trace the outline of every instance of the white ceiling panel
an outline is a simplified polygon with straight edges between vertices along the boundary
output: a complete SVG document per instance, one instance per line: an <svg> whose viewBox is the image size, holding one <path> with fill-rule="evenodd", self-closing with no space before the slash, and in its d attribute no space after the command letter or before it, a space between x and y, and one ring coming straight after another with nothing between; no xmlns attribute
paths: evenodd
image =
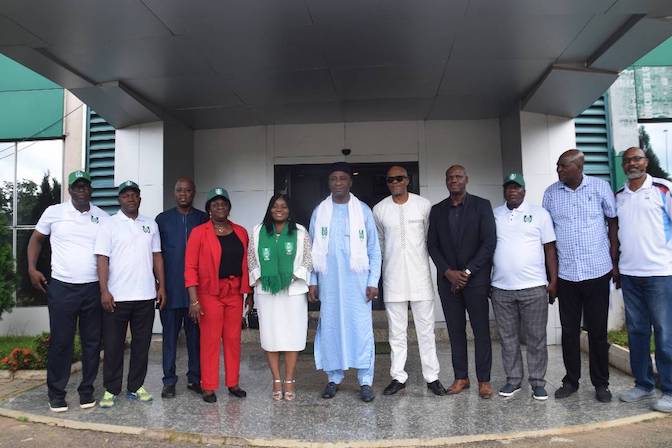
<svg viewBox="0 0 672 448"><path fill-rule="evenodd" d="M174 115L180 120L188 126L194 129L209 129L225 127L254 126L268 123L267 120L263 119L261 115L257 110L247 107L237 107L233 108L209 108L197 110L185 110L175 111ZM222 125L226 122L226 126Z"/></svg>
<svg viewBox="0 0 672 448"><path fill-rule="evenodd" d="M471 119L476 119L497 118L510 108L512 103L503 101L496 97L485 95L480 95L459 94L455 95L444 95L440 96L435 99L430 112L426 118L430 120Z"/></svg>
<svg viewBox="0 0 672 448"><path fill-rule="evenodd" d="M325 103L300 103L282 104L268 107L263 110L262 114L269 124L290 124L313 123L323 123L340 122L344 121L344 113L342 104L339 102L327 102Z"/></svg>
<svg viewBox="0 0 672 448"><path fill-rule="evenodd" d="M436 94L444 68L443 65L429 65L427 66L405 66L365 67L349 69L337 69L332 72L339 96L347 100L387 98L431 98Z"/></svg>

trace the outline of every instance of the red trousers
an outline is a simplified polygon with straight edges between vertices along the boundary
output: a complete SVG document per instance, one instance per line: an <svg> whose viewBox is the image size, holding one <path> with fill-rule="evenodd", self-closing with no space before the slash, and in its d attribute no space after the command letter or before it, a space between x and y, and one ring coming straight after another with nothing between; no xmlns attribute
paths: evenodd
<svg viewBox="0 0 672 448"><path fill-rule="evenodd" d="M200 320L200 352L201 386L204 390L217 390L219 385L220 348L223 342L225 381L226 387L233 387L239 383L240 356L241 350L241 322L243 310L243 299L240 290L240 278L220 279L220 294L217 296L198 294L202 313Z"/></svg>

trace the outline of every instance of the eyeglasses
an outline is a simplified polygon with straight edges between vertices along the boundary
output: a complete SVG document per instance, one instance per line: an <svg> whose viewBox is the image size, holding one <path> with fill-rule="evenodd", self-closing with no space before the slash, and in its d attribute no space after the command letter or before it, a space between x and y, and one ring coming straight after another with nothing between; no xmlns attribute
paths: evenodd
<svg viewBox="0 0 672 448"><path fill-rule="evenodd" d="M633 156L631 157L623 157L622 159L622 163L625 164L632 162L633 162L637 163L647 158L643 156Z"/></svg>
<svg viewBox="0 0 672 448"><path fill-rule="evenodd" d="M389 184L396 182L400 183L404 181L405 179L409 179L408 178L407 176L389 176L387 177L386 178L386 182Z"/></svg>

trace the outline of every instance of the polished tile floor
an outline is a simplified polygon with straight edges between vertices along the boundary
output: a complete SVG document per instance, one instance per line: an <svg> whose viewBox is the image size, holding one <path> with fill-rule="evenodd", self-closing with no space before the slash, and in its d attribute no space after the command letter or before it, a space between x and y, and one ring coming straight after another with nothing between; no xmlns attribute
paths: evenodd
<svg viewBox="0 0 672 448"><path fill-rule="evenodd" d="M378 355L376 359L375 400L367 405L359 400L354 372L349 372L336 397L331 400L320 399L320 392L326 380L324 373L315 371L312 355L301 355L297 373L297 399L292 402L272 402L271 397L271 378L262 350L255 344L244 344L241 371L241 386L248 391L248 398L240 400L220 390L217 404L209 404L187 389L183 375L178 383L176 399L161 399L162 376L160 341L152 344L149 370L145 386L156 397L152 403L131 402L122 396L113 409L79 410L76 388L80 375L74 375L68 389L69 411L57 416L72 420L241 437L296 439L307 441L339 441L446 437L460 435L537 430L555 427L603 421L649 412L647 403L622 405L616 398L617 393L630 386L632 379L615 369L611 369L611 389L615 396L613 403L603 404L596 401L588 378L583 379L578 394L561 401L553 399L552 394L559 385L564 374L560 346L549 346L548 391L551 398L545 402L534 401L527 385L512 398L506 399L496 396L489 400L479 399L476 386L457 396L436 397L427 390L419 370L418 346L410 345L408 364L409 377L406 390L394 396L382 396L382 390L389 381L389 355ZM45 386L40 386L9 401L0 402L0 406L32 413L49 415ZM440 378L446 387L453 380L448 343L440 342L438 346L442 370ZM504 381L499 344L493 343L493 386L498 389ZM185 372L186 352L183 346L178 356L178 372ZM584 375L588 376L587 360L584 359ZM102 395L99 377L96 396ZM473 363L473 346L470 351Z"/></svg>

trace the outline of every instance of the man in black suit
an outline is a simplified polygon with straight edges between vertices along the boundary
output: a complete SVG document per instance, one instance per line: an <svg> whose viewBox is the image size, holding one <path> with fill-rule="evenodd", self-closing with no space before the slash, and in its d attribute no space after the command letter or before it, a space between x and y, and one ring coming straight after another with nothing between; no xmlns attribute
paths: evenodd
<svg viewBox="0 0 672 448"><path fill-rule="evenodd" d="M465 167L453 164L446 172L446 184L450 196L431 208L428 236L428 251L437 268L438 289L450 339L455 380L447 390L448 394L457 394L469 387L465 309L468 313L474 335L476 371L481 398L491 398L490 374L492 359L489 325L489 306L488 299L492 261L496 243L496 227L491 205L488 200L466 193L468 178Z"/></svg>

